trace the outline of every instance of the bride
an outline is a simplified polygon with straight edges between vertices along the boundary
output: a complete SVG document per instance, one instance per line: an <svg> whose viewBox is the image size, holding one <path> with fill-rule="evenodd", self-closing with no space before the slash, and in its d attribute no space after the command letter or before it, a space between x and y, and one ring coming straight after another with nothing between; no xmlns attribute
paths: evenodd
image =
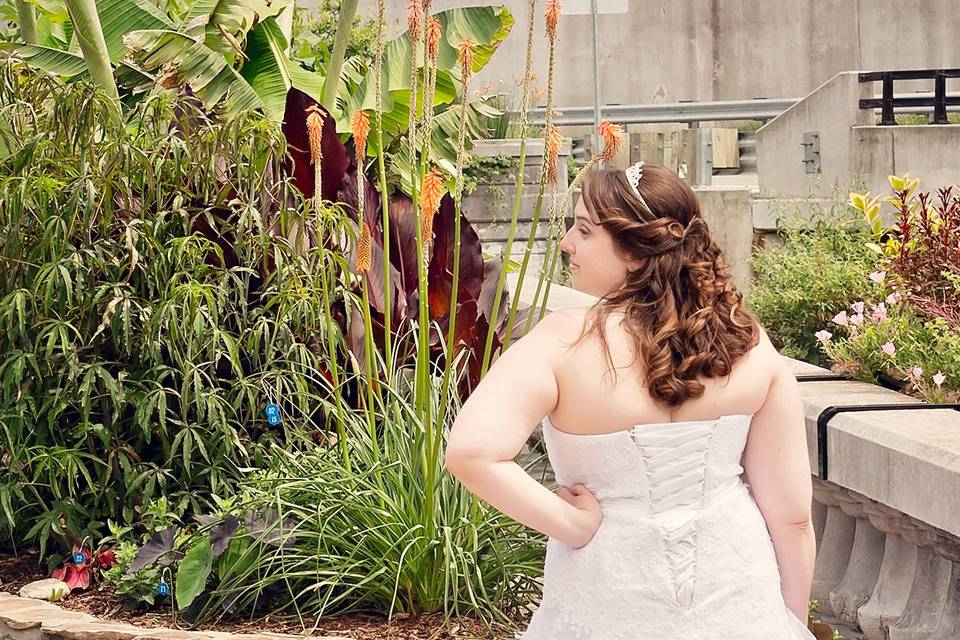
<svg viewBox="0 0 960 640"><path fill-rule="evenodd" d="M551 313L500 357L460 410L444 450L446 467L466 488L512 518L548 536L542 600L521 638L525 640L622 640L680 638L688 640L812 640L807 621L816 545L811 519L812 485L798 382L754 318L745 309L691 189L668 169L639 163L626 170L598 170L587 175L572 225L559 247L569 255L572 286L601 298L594 306ZM560 487L556 494L529 476L513 460L540 421L549 458Z"/></svg>

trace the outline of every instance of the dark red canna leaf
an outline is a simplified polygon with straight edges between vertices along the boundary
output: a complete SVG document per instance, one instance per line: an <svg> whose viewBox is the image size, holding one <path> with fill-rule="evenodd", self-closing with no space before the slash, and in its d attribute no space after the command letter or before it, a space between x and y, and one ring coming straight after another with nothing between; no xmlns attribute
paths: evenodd
<svg viewBox="0 0 960 640"><path fill-rule="evenodd" d="M441 201L440 209L434 218L434 242L433 253L429 266L429 305L431 319L437 319L449 314L450 310L453 280L455 233L454 225L456 212L454 201L449 195L445 195ZM460 253L458 301L477 300L480 295L484 278L484 266L480 240L475 230L466 217L461 214Z"/></svg>
<svg viewBox="0 0 960 640"><path fill-rule="evenodd" d="M418 290L417 245L417 236L416 232L417 218L413 211L413 204L411 198L401 193L392 195L389 199L391 251L391 262L400 274L401 287L407 298L414 296Z"/></svg>

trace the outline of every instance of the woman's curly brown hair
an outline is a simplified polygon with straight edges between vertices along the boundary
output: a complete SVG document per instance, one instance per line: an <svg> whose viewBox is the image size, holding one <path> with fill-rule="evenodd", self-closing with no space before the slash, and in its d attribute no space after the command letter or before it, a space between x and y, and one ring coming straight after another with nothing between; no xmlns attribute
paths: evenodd
<svg viewBox="0 0 960 640"><path fill-rule="evenodd" d="M634 340L646 373L644 384L654 399L673 407L703 394L704 386L698 379L728 376L735 362L759 342L759 326L742 305L742 295L736 290L721 251L710 234L693 190L672 172L662 167L646 164L638 186L643 202L634 193L623 170L604 169L589 173L583 183L582 198L591 215L611 234L615 247L625 259L643 261L642 266L629 274L623 287L601 299L590 315L592 319L576 343L597 332L610 366L614 367L605 333L606 319L616 309L624 313L624 325Z"/></svg>

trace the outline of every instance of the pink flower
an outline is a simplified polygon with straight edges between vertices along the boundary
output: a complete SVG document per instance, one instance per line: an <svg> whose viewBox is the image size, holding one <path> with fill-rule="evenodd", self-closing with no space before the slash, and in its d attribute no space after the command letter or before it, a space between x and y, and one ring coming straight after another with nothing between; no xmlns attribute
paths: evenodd
<svg viewBox="0 0 960 640"><path fill-rule="evenodd" d="M858 326L862 324L865 319L861 312L856 314L849 317L849 323L854 326Z"/></svg>
<svg viewBox="0 0 960 640"><path fill-rule="evenodd" d="M913 378L918 379L922 376L923 372L923 368L919 366L915 366L908 369L908 374Z"/></svg>
<svg viewBox="0 0 960 640"><path fill-rule="evenodd" d="M896 349L893 343L887 342L880 347L884 354L892 357L895 353Z"/></svg>
<svg viewBox="0 0 960 640"><path fill-rule="evenodd" d="M933 377L934 383L938 386L942 385L945 380L946 380L946 376L942 372L938 371Z"/></svg>
<svg viewBox="0 0 960 640"><path fill-rule="evenodd" d="M869 274L869 278L874 282L880 284L884 281L886 273L883 271L876 271Z"/></svg>
<svg viewBox="0 0 960 640"><path fill-rule="evenodd" d="M832 333L825 329L815 333L815 336L820 342L825 344L830 341L833 335Z"/></svg>
<svg viewBox="0 0 960 640"><path fill-rule="evenodd" d="M872 318L878 321L887 319L887 310L885 304L881 302L877 305L873 306L872 313Z"/></svg>
<svg viewBox="0 0 960 640"><path fill-rule="evenodd" d="M900 294L895 291L887 296L885 301L887 305L894 305L900 302L902 298Z"/></svg>
<svg viewBox="0 0 960 640"><path fill-rule="evenodd" d="M863 314L865 305L863 301L858 301L852 305L852 309L854 310L856 314Z"/></svg>
<svg viewBox="0 0 960 640"><path fill-rule="evenodd" d="M842 311L832 318L832 322L840 326L848 326L848 317L846 311Z"/></svg>

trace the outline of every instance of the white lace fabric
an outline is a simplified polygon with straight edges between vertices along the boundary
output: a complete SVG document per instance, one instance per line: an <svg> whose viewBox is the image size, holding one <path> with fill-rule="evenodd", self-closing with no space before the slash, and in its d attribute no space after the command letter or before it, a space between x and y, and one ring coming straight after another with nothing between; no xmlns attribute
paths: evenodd
<svg viewBox="0 0 960 640"><path fill-rule="evenodd" d="M559 485L583 484L599 499L604 518L592 541L578 550L551 538L547 544L542 601L520 640L639 640L673 638L695 640L816 640L804 624L787 608L780 590L780 577L773 546L760 511L739 475L744 471L740 463L750 425L751 415L730 415L715 420L639 425L632 430L598 435L576 435L557 430L546 417L543 432L548 455Z"/></svg>

